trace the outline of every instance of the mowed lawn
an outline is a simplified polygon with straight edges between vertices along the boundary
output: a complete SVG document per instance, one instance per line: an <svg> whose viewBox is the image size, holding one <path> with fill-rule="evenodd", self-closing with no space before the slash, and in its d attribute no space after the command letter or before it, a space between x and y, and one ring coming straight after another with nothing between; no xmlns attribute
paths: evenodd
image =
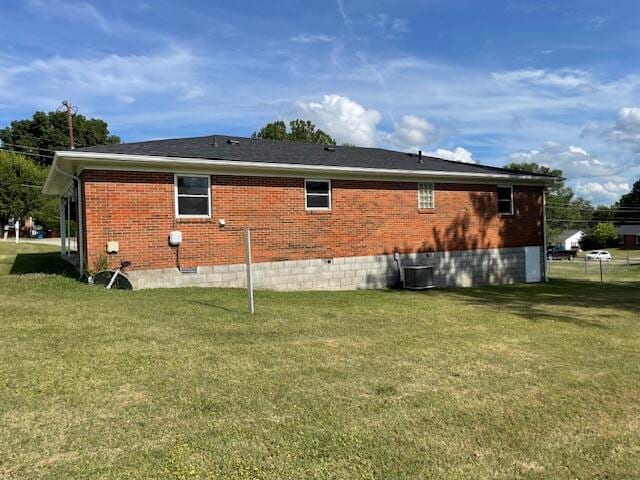
<svg viewBox="0 0 640 480"><path fill-rule="evenodd" d="M131 292L107 291L75 281L50 247L22 244L0 243L0 478L180 478L191 479L218 478L469 478L630 479L640 477L640 269L614 284L555 279L549 284L418 292L382 291L286 293L256 292L256 316L247 315L244 291L211 289L152 290Z"/></svg>

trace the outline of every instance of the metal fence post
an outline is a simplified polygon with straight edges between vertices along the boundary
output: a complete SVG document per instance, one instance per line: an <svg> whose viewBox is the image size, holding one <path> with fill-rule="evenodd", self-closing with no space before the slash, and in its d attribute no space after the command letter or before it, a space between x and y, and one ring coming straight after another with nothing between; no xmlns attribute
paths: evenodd
<svg viewBox="0 0 640 480"><path fill-rule="evenodd" d="M545 274L548 276L550 275L551 271L551 260L548 259L548 257L549 256L545 256L546 260L545 265L546 270ZM546 255L546 253L544 254Z"/></svg>
<svg viewBox="0 0 640 480"><path fill-rule="evenodd" d="M248 301L248 308L250 313L254 314L255 311L254 306L253 287L252 283L251 258L251 239L250 230L248 227L244 229L245 251L246 274L246 278Z"/></svg>
<svg viewBox="0 0 640 480"><path fill-rule="evenodd" d="M600 276L600 280L602 284L603 282L603 277L602 262L602 258L599 257L599 262Z"/></svg>

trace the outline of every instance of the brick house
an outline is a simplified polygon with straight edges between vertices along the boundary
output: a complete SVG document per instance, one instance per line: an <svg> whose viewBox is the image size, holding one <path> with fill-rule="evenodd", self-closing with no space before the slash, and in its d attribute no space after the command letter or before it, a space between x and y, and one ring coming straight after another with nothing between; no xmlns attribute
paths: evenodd
<svg viewBox="0 0 640 480"><path fill-rule="evenodd" d="M65 215L67 201L78 202L80 270L90 268L106 256L112 267L124 258L132 262L128 274L135 288L193 285L243 286L243 227L252 228L255 287L278 289L343 289L387 287L398 283L399 263L433 264L435 286L462 286L541 280L544 271L544 186L554 181L552 177L380 149L316 145L222 136L210 136L93 147L57 152L43 192L61 197L61 218ZM179 231L183 237L180 246L169 245L169 233Z"/></svg>
<svg viewBox="0 0 640 480"><path fill-rule="evenodd" d="M628 249L636 249L640 248L640 225L622 225L617 229L620 240L620 244L621 248Z"/></svg>

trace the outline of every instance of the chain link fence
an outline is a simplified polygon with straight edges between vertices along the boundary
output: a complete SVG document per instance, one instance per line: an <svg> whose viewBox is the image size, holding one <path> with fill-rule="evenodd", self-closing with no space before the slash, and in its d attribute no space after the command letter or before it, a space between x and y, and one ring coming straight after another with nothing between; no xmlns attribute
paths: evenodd
<svg viewBox="0 0 640 480"><path fill-rule="evenodd" d="M611 252L612 256L611 260L588 260L583 252L571 260L547 260L547 274L550 279L566 279L585 280L605 283L607 282L626 281L636 281L640 282L640 251L621 251L617 252Z"/></svg>

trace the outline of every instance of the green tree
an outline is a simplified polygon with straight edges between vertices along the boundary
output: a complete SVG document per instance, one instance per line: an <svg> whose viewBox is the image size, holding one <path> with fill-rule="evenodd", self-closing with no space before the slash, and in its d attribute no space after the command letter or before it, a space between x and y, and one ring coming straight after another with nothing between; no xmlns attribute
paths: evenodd
<svg viewBox="0 0 640 480"><path fill-rule="evenodd" d="M6 149L25 153L41 164L47 165L51 164L53 157L53 152L57 150L65 150L69 148L69 136L66 112L46 112L37 111L31 119L17 120L11 122L10 126L0 129L0 139ZM107 123L101 119L87 118L80 114L73 116L74 136L74 143L76 148L104 144L120 143L120 137L110 134Z"/></svg>
<svg viewBox="0 0 640 480"><path fill-rule="evenodd" d="M600 205L594 209L592 218L593 222L598 223L613 223L615 219L617 210L619 206L618 201L610 206Z"/></svg>
<svg viewBox="0 0 640 480"><path fill-rule="evenodd" d="M632 191L622 196L617 205L619 208L615 216L616 223L628 223L635 224L640 223L638 220L640 217L640 179L633 184Z"/></svg>
<svg viewBox="0 0 640 480"><path fill-rule="evenodd" d="M289 140L289 136L286 125L284 121L275 121L265 125L262 129L252 134L252 138L270 139L273 140L284 141Z"/></svg>
<svg viewBox="0 0 640 480"><path fill-rule="evenodd" d="M594 229L591 235L591 237L596 244L600 247L607 247L616 246L618 242L618 235L616 227L611 223L598 223Z"/></svg>
<svg viewBox="0 0 640 480"><path fill-rule="evenodd" d="M267 124L258 131L252 134L252 138L257 138L305 143L332 145L336 144L335 140L325 132L317 128L313 122L307 120L297 119L289 123L290 131L287 131L286 124L282 121L275 121Z"/></svg>
<svg viewBox="0 0 640 480"><path fill-rule="evenodd" d="M27 216L32 216L36 218L48 208L47 199L42 192L42 186L47 174L47 169L24 156L10 152L0 151L0 216L3 226L11 217L21 219Z"/></svg>

